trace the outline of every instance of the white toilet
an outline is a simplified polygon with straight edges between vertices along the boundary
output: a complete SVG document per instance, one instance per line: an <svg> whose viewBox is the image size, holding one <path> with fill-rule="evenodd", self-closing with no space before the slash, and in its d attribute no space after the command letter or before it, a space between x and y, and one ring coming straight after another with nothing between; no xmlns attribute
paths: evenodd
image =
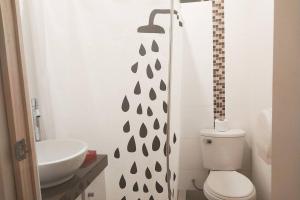
<svg viewBox="0 0 300 200"><path fill-rule="evenodd" d="M224 132L217 132L212 129L206 129L201 131L202 149L204 168L209 169L210 171L209 175L204 184L204 193L208 200L256 200L256 193L255 188L251 181L245 176L234 170L240 169L242 164L245 132L242 130L237 129L231 130Z"/></svg>

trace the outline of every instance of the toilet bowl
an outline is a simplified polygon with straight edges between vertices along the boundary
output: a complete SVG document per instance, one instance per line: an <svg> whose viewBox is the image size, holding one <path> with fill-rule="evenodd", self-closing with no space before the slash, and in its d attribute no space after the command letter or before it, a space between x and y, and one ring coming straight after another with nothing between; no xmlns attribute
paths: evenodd
<svg viewBox="0 0 300 200"><path fill-rule="evenodd" d="M202 144L201 144L203 163L204 168L209 169L210 173L204 184L204 193L208 200L256 200L256 193L255 188L251 181L245 176L237 172L236 170L240 169L242 165L245 131L238 129L234 129L223 132L219 132L213 129L206 129L201 131Z"/></svg>
<svg viewBox="0 0 300 200"><path fill-rule="evenodd" d="M255 200L256 194L255 188L249 179L243 175L235 171L211 171L209 175L204 184L204 193L208 200Z"/></svg>

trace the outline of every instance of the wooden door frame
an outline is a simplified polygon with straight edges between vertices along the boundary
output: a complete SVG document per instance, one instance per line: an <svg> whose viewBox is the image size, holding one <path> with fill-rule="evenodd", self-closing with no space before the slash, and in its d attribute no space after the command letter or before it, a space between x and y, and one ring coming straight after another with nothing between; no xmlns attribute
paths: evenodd
<svg viewBox="0 0 300 200"><path fill-rule="evenodd" d="M17 195L17 199L28 200L36 200L40 198L40 189L38 175L34 139L32 121L30 101L27 82L23 48L20 18L19 0L0 0L0 72L2 77L7 120L12 154L12 158L14 166L14 171ZM25 139L27 147L27 158L21 161L16 160L16 152L15 148L16 142L21 140Z"/></svg>

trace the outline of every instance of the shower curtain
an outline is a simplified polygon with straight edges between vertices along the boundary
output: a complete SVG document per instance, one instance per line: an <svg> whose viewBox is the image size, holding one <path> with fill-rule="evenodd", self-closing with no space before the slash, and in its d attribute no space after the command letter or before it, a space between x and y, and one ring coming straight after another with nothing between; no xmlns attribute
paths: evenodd
<svg viewBox="0 0 300 200"><path fill-rule="evenodd" d="M94 149L101 154L107 154L109 158L109 164L106 170L106 199L111 200L156 199L177 199L178 165L180 130L180 117L181 53L181 35L182 27L180 13L180 1L142 0L110 1L52 0L50 1L33 1L27 7L29 15L23 16L23 20L28 17L31 26L25 26L27 45L25 44L27 62L30 63L30 71L34 73L35 81L32 94L41 100L42 120L45 138L76 138L87 142L90 149ZM150 14L155 9L171 10L174 6L175 15L167 14L156 15L154 23L162 27L166 33L138 33L138 27L148 25ZM97 185L93 190L97 196ZM41 16L38 20L32 16ZM169 144L166 142L169 133ZM167 159L168 150L171 156ZM169 78L171 78L171 84L169 88Z"/></svg>

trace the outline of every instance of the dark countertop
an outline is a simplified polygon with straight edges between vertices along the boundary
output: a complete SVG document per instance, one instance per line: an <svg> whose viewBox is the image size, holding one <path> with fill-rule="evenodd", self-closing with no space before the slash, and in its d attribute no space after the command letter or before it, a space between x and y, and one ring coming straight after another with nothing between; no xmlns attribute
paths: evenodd
<svg viewBox="0 0 300 200"><path fill-rule="evenodd" d="M90 184L106 167L108 164L108 160L107 155L97 155L97 159L87 164L80 167L75 173L74 177L68 181L64 183L50 188L46 188L41 190L42 196L42 200L75 200Z"/></svg>

